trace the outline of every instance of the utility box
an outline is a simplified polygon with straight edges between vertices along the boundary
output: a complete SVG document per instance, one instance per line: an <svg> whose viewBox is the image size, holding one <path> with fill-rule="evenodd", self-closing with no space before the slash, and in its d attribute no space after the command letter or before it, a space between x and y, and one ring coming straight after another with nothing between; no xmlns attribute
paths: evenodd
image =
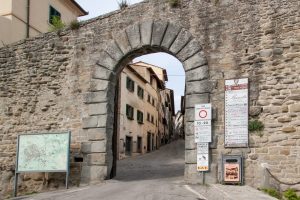
<svg viewBox="0 0 300 200"><path fill-rule="evenodd" d="M243 175L243 157L240 155L223 155L222 158L222 183L225 184L235 184L242 185L243 183L244 178Z"/></svg>

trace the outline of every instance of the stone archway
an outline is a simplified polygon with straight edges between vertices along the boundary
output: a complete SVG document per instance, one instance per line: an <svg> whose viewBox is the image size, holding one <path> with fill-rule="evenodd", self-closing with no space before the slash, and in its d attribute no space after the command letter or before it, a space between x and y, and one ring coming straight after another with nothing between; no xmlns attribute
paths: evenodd
<svg viewBox="0 0 300 200"><path fill-rule="evenodd" d="M157 52L165 52L172 55L182 62L186 75L186 104L185 119L186 125L185 132L186 136L185 157L185 179L189 182L197 182L196 161L196 146L194 142L193 129L190 122L194 120L194 104L199 103L208 103L210 100L210 92L212 88L209 78L209 71L208 64L203 51L200 45L190 32L169 22L163 21L144 21L130 26L118 33L113 33L112 40L107 43L105 49L101 50L97 57L98 59L92 60L95 64L91 74L90 91L84 98L88 108L89 117L83 119L83 128L89 128L90 134L94 134L96 138L101 136L101 139L83 144L83 151L87 154L85 157L85 165L82 170L82 181L91 183L110 177L113 164L113 151L112 153L115 90L116 81L119 73L128 62L134 58L145 54ZM212 177L211 182L215 182L218 177Z"/></svg>

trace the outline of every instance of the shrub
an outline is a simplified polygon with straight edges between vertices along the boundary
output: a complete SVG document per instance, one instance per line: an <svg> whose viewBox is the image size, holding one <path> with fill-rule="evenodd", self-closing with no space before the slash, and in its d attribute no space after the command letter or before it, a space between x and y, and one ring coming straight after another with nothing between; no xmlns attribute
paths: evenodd
<svg viewBox="0 0 300 200"><path fill-rule="evenodd" d="M80 25L80 22L78 20L74 20L70 22L70 26L71 30L75 30L79 29Z"/></svg>
<svg viewBox="0 0 300 200"><path fill-rule="evenodd" d="M264 125L261 121L257 120L251 120L250 122L249 120L248 129L250 132L260 132L264 130Z"/></svg>
<svg viewBox="0 0 300 200"><path fill-rule="evenodd" d="M281 197L280 192L273 188L264 188L260 190L262 190L262 191L275 198L280 199L281 199Z"/></svg>
<svg viewBox="0 0 300 200"><path fill-rule="evenodd" d="M289 189L287 190L283 193L283 197L284 196L286 200L300 200L300 196L297 195L295 190L293 189Z"/></svg>
<svg viewBox="0 0 300 200"><path fill-rule="evenodd" d="M128 4L127 0L120 0L122 1L118 1L118 4L120 9L124 9L128 7L129 6L129 2Z"/></svg>
<svg viewBox="0 0 300 200"><path fill-rule="evenodd" d="M65 27L65 25L62 21L60 17L56 16L53 16L52 21L52 26L50 27L50 31L59 31Z"/></svg>

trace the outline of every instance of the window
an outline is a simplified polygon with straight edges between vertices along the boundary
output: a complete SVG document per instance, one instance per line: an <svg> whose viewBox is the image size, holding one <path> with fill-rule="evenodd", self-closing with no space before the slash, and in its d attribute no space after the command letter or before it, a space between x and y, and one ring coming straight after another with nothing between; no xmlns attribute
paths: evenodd
<svg viewBox="0 0 300 200"><path fill-rule="evenodd" d="M154 123L154 118L155 117L151 116L151 123L155 124Z"/></svg>
<svg viewBox="0 0 300 200"><path fill-rule="evenodd" d="M140 98L143 99L144 95L144 90L139 86L138 85L137 93Z"/></svg>
<svg viewBox="0 0 300 200"><path fill-rule="evenodd" d="M150 115L151 114L147 113L147 121L151 122L150 121Z"/></svg>
<svg viewBox="0 0 300 200"><path fill-rule="evenodd" d="M151 97L148 93L148 97L147 101L150 103L151 101Z"/></svg>
<svg viewBox="0 0 300 200"><path fill-rule="evenodd" d="M152 106L154 106L155 102L154 98L152 98Z"/></svg>
<svg viewBox="0 0 300 200"><path fill-rule="evenodd" d="M129 91L134 92L134 82L131 78L127 77L126 86Z"/></svg>
<svg viewBox="0 0 300 200"><path fill-rule="evenodd" d="M133 114L134 116L134 108L131 106L127 104L126 107L126 114L127 118L133 120L134 118Z"/></svg>
<svg viewBox="0 0 300 200"><path fill-rule="evenodd" d="M56 16L60 18L61 18L61 13L56 10L56 9L51 6L50 5L49 12L49 23L52 24L53 24L53 17Z"/></svg>
<svg viewBox="0 0 300 200"><path fill-rule="evenodd" d="M142 112L139 110L137 110L137 119L138 123L142 124L143 122L143 112Z"/></svg>

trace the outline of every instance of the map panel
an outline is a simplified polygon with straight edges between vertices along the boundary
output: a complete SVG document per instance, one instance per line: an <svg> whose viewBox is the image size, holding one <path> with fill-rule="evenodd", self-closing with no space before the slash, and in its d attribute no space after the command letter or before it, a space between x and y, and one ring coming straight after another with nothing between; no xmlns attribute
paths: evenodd
<svg viewBox="0 0 300 200"><path fill-rule="evenodd" d="M70 134L66 133L52 134L46 134L24 135L19 135L18 142L18 159L17 172L43 171L67 171L68 169L69 144Z"/></svg>

